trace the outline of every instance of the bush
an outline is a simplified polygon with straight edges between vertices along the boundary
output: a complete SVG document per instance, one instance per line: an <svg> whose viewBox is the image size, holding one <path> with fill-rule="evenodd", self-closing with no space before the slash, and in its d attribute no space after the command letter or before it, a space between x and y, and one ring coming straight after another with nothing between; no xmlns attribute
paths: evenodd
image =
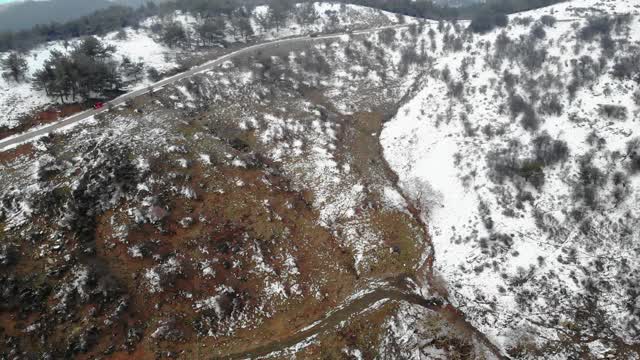
<svg viewBox="0 0 640 360"><path fill-rule="evenodd" d="M527 26L528 26L533 22L533 18L529 16L525 17L518 17L513 20L514 23L518 25Z"/></svg>
<svg viewBox="0 0 640 360"><path fill-rule="evenodd" d="M588 154L583 156L579 160L579 169L578 180L574 188L573 196L575 200L584 202L590 209L596 209L599 205L599 189L605 184L607 179L605 174L599 169L592 164L592 156Z"/></svg>
<svg viewBox="0 0 640 360"><path fill-rule="evenodd" d="M541 40L545 38L546 36L546 32L542 23L537 23L531 28L530 35L532 39Z"/></svg>
<svg viewBox="0 0 640 360"><path fill-rule="evenodd" d="M454 81L450 83L449 84L449 96L457 99L461 100L464 94L464 83L461 81Z"/></svg>
<svg viewBox="0 0 640 360"><path fill-rule="evenodd" d="M558 116L562 115L564 109L559 96L555 93L551 94L545 94L540 101L538 108L539 113L545 115L553 115Z"/></svg>
<svg viewBox="0 0 640 360"><path fill-rule="evenodd" d="M522 63L525 68L531 71L536 71L540 69L547 58L547 50L544 48L537 48L534 41L528 41L523 43L519 50L519 54L522 60Z"/></svg>
<svg viewBox="0 0 640 360"><path fill-rule="evenodd" d="M566 142L561 140L555 139L555 140L546 132L543 133L532 140L533 144L535 160L536 162L541 163L547 166L553 165L559 162L564 162L568 159L569 153L569 149Z"/></svg>
<svg viewBox="0 0 640 360"><path fill-rule="evenodd" d="M535 159L520 159L521 144L516 140L512 140L506 148L497 149L490 151L487 155L486 159L489 170L489 177L493 182L501 184L508 179L513 181L519 178L527 182L540 191L545 182L544 169L544 163Z"/></svg>
<svg viewBox="0 0 640 360"><path fill-rule="evenodd" d="M589 41L593 40L596 36L609 35L613 27L613 18L606 16L602 16L598 17L593 17L589 18L587 23L580 31L579 35L582 40Z"/></svg>
<svg viewBox="0 0 640 360"><path fill-rule="evenodd" d="M630 55L619 58L617 60L613 67L612 75L617 78L623 80L635 80L640 82L640 51L635 49L634 53Z"/></svg>
<svg viewBox="0 0 640 360"><path fill-rule="evenodd" d="M626 155L629 160L629 168L630 172L634 174L640 171L640 138L635 138L628 142L626 148L627 153Z"/></svg>
<svg viewBox="0 0 640 360"><path fill-rule="evenodd" d="M600 105L598 112L601 115L611 119L620 120L625 120L627 117L627 108L624 106L607 104L605 105Z"/></svg>
<svg viewBox="0 0 640 360"><path fill-rule="evenodd" d="M149 67L147 70L147 74L149 79L154 82L156 82L162 79L162 75L160 73L157 69L153 67Z"/></svg>
<svg viewBox="0 0 640 360"><path fill-rule="evenodd" d="M523 128L530 131L534 131L538 129L541 121L539 117L537 116L533 107L522 98L518 95L512 95L509 100L509 108L513 118L517 118L518 116L522 115L521 121L520 121Z"/></svg>
<svg viewBox="0 0 640 360"><path fill-rule="evenodd" d="M521 119L520 123L522 127L526 130L531 131L533 132L538 130L541 122L541 119L537 116L533 110L534 109L531 109L526 111Z"/></svg>
<svg viewBox="0 0 640 360"><path fill-rule="evenodd" d="M523 161L523 162L518 170L518 175L522 177L533 186L537 189L540 190L543 186L545 182L545 178L543 168L544 168L544 164L540 162L528 160Z"/></svg>
<svg viewBox="0 0 640 360"><path fill-rule="evenodd" d="M481 13L473 17L473 18L468 28L473 32L478 33L485 33L490 31L498 27L506 27L508 24L508 17L504 14Z"/></svg>
<svg viewBox="0 0 640 360"><path fill-rule="evenodd" d="M544 25L548 27L553 27L557 21L555 17L550 15L545 15L540 18L540 22Z"/></svg>
<svg viewBox="0 0 640 360"><path fill-rule="evenodd" d="M578 90L582 87L593 82L602 74L605 67L605 64L601 61L596 62L589 55L585 55L571 61L573 78L567 88L568 89L570 98L573 99Z"/></svg>
<svg viewBox="0 0 640 360"><path fill-rule="evenodd" d="M611 31L614 30L618 33L632 21L630 14L624 14L626 15L606 16L593 17L589 19L587 24L580 31L579 36L582 40L591 41L597 36L606 37L610 37Z"/></svg>
<svg viewBox="0 0 640 360"><path fill-rule="evenodd" d="M510 179L518 172L515 170L519 168L519 156L521 149L521 144L516 140L511 140L508 145L508 147L491 150L486 156L486 160L489 171L488 173L490 180L496 183L502 184L505 180Z"/></svg>
<svg viewBox="0 0 640 360"><path fill-rule="evenodd" d="M509 108L511 113L514 118L518 116L520 114L526 111L530 108L530 106L521 96L517 95L514 95L510 97L509 102Z"/></svg>
<svg viewBox="0 0 640 360"><path fill-rule="evenodd" d="M616 204L620 203L630 194L631 190L629 180L626 175L622 172L618 171L613 174L612 179L613 188L612 195Z"/></svg>

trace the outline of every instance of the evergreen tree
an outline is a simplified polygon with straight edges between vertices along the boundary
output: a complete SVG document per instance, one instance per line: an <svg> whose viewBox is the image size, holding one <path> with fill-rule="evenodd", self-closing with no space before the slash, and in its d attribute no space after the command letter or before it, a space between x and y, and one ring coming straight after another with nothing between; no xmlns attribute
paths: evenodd
<svg viewBox="0 0 640 360"><path fill-rule="evenodd" d="M217 16L217 17L205 19L202 23L198 24L195 28L196 32L200 38L204 46L210 45L225 38L225 31L226 25L225 20L221 17Z"/></svg>
<svg viewBox="0 0 640 360"><path fill-rule="evenodd" d="M45 62L43 68L34 73L33 86L37 89L44 90L48 96L58 98L63 102L70 98L74 102L78 96L86 99L94 95L102 95L108 91L118 89L121 85L117 64L112 59L114 48L103 44L95 38L91 37L85 39L72 50L70 54L65 54L59 51L52 51L49 58ZM131 64L135 69L142 64Z"/></svg>
<svg viewBox="0 0 640 360"><path fill-rule="evenodd" d="M313 2L305 2L300 4L297 8L295 13L296 21L303 27L314 23L319 17L319 15L316 10Z"/></svg>
<svg viewBox="0 0 640 360"><path fill-rule="evenodd" d="M164 26L162 35L162 39L165 44L172 48L178 45L183 44L188 44L188 39L187 34L182 24L176 22L172 22Z"/></svg>
<svg viewBox="0 0 640 360"><path fill-rule="evenodd" d="M23 55L16 52L12 52L4 59L0 63L3 71L2 76L7 79L13 79L16 83L25 78L25 74L28 69L26 60Z"/></svg>
<svg viewBox="0 0 640 360"><path fill-rule="evenodd" d="M293 7L292 3L288 0L273 0L270 6L270 17L271 21L276 28L276 31L279 32L280 28L284 26L288 17L291 12Z"/></svg>

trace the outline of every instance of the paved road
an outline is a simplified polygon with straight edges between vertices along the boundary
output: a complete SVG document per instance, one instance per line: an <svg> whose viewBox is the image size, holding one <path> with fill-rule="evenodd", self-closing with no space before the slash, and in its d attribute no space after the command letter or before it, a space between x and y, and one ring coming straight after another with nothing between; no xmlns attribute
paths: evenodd
<svg viewBox="0 0 640 360"><path fill-rule="evenodd" d="M124 94L113 100L105 104L105 108L88 110L48 125L0 140L0 151L31 141L59 129L79 122L108 110L109 105L117 106L129 100L147 93L149 89L148 87ZM306 36L283 39L257 44L243 48L202 64L182 73L164 79L151 85L151 88L156 89L165 85L174 83L181 80L192 76L198 73L209 70L236 56L262 49L285 44L301 42L307 42L338 38L348 33L337 33L335 34L318 36L316 37ZM408 24L402 24L358 31L353 31L353 35L367 34L388 29L395 29L408 27Z"/></svg>

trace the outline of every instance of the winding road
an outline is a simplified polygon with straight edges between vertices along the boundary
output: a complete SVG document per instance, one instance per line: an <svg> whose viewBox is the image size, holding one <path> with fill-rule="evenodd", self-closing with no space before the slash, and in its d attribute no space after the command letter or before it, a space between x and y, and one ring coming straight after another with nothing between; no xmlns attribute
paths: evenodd
<svg viewBox="0 0 640 360"><path fill-rule="evenodd" d="M118 97L106 103L103 108L87 110L48 125L40 127L0 140L0 151L7 150L21 144L29 142L65 127L75 124L99 114L108 111L109 107L123 104L129 100L148 93L150 89L156 89L179 81L199 73L207 71L212 69L235 57L255 51L282 45L306 42L312 42L330 39L335 39L347 35L359 35L373 33L389 29L409 28L410 24L399 24L395 25L355 31L348 33L336 33L314 37L309 35L276 40L252 45L227 54L194 67L189 70L161 80L147 87L129 92Z"/></svg>

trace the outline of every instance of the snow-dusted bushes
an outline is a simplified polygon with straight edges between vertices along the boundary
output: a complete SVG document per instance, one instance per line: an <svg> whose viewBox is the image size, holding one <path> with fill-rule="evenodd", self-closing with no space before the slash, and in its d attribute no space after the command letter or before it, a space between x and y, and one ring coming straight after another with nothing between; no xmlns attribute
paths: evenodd
<svg viewBox="0 0 640 360"><path fill-rule="evenodd" d="M609 104L605 104L599 106L598 113L601 115L608 118L618 120L626 120L627 116L627 110L626 106L617 105Z"/></svg>

